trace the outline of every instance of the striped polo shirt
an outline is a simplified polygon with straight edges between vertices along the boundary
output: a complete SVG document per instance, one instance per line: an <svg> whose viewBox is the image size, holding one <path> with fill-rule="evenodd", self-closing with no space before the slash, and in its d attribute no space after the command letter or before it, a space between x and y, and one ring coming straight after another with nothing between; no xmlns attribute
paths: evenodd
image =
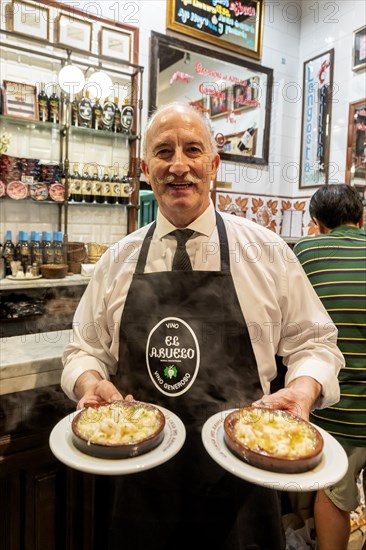
<svg viewBox="0 0 366 550"><path fill-rule="evenodd" d="M316 237L307 237L300 239L294 247L294 251L319 297L338 329L338 346L345 358L345 366L339 373L340 392L341 396L338 403L326 409L312 411L311 421L330 433L344 445L366 446L366 235L364 230L348 226L340 226L330 232Z"/></svg>

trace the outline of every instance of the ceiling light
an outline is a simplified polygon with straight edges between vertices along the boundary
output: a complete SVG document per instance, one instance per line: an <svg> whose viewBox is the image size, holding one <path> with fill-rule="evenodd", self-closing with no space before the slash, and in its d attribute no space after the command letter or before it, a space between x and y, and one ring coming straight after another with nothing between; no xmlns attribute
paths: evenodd
<svg viewBox="0 0 366 550"><path fill-rule="evenodd" d="M91 74L87 81L86 87L89 92L90 98L100 98L104 99L110 96L113 92L113 84L112 80L106 72L99 70Z"/></svg>
<svg viewBox="0 0 366 550"><path fill-rule="evenodd" d="M85 84L85 79L84 74L80 68L70 63L64 66L60 71L58 75L58 81L60 86L62 90L71 95L74 95L82 91Z"/></svg>

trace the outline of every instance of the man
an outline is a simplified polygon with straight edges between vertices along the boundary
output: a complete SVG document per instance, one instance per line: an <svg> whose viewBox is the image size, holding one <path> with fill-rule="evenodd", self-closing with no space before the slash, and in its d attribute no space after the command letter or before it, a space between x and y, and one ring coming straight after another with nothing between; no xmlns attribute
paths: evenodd
<svg viewBox="0 0 366 550"><path fill-rule="evenodd" d="M128 394L139 400L161 405L177 414L185 424L187 435L183 448L173 459L155 469L119 479L110 548L119 548L118 542L143 550L198 547L232 550L244 548L278 550L284 548L277 492L238 479L220 468L206 453L201 440L201 428L208 418L219 411L250 404L266 395L264 401L307 418L315 402L322 408L339 400L337 373L344 361L335 343L336 330L294 256L281 239L273 233L245 219L216 213L209 195L211 181L215 179L219 160L210 129L203 117L192 107L176 103L161 108L151 119L146 130L142 169L157 198L159 209L156 222L124 238L98 262L94 275L79 305L74 322L74 342L65 350L62 384L66 393L82 407L85 402L120 399ZM276 374L276 353L287 366L286 387L269 396ZM191 230L186 246L176 228ZM166 361L174 347L175 360Z"/></svg>
<svg viewBox="0 0 366 550"><path fill-rule="evenodd" d="M310 420L328 431L343 445L349 458L348 472L342 480L333 486L318 492L315 501L314 514L319 550L347 550L350 533L350 512L358 507L358 490L356 481L366 464L366 328L365 320L366 304L366 236L363 226L363 207L362 202L356 190L348 185L323 185L312 197L310 203L310 214L319 229L320 236L301 239L296 245L294 250L311 282L338 329L338 345L345 358L346 364L339 374L341 400L332 407L314 411Z"/></svg>

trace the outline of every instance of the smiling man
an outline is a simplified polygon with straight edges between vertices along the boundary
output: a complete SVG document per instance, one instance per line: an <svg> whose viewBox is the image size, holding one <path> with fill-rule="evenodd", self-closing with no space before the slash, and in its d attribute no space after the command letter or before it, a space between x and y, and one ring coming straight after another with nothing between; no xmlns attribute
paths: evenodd
<svg viewBox="0 0 366 550"><path fill-rule="evenodd" d="M219 159L209 125L199 112L190 106L175 103L157 110L146 128L142 169L157 198L159 209L156 221L121 240L99 262L75 315L74 340L65 351L62 385L66 393L82 407L88 401L110 401L128 396L162 406L178 415L186 426L186 441L180 452L170 460L149 471L116 478L114 506L109 527L109 550L132 546L138 550L186 549L193 546L223 550L259 549L279 550L284 548L279 501L276 491L238 479L218 466L207 454L201 440L202 425L214 414L261 400L274 407L294 412L306 419L315 403L319 409L339 400L338 372L344 360L335 343L337 332L296 258L276 234L246 219L215 212L209 192L219 166ZM282 388L277 373L279 356L288 370Z"/></svg>

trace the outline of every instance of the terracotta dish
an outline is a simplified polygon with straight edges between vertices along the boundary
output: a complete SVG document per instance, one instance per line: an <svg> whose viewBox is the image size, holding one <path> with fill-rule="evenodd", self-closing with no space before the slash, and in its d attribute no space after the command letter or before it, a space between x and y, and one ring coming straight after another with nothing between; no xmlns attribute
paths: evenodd
<svg viewBox="0 0 366 550"><path fill-rule="evenodd" d="M322 459L323 439L319 431L309 423L296 416L281 410L275 410L267 408L247 407L229 413L224 422L224 440L231 452L241 459L256 467L276 472L287 473L298 473L307 471L315 468Z"/></svg>
<svg viewBox="0 0 366 550"><path fill-rule="evenodd" d="M56 279L65 278L68 272L68 265L66 264L43 264L40 268L42 276L45 278L50 279Z"/></svg>
<svg viewBox="0 0 366 550"><path fill-rule="evenodd" d="M75 416L72 423L73 443L83 453L100 458L121 459L134 457L149 452L160 444L164 437L165 415L154 405L137 401L114 401L113 403L87 404L85 408Z"/></svg>

